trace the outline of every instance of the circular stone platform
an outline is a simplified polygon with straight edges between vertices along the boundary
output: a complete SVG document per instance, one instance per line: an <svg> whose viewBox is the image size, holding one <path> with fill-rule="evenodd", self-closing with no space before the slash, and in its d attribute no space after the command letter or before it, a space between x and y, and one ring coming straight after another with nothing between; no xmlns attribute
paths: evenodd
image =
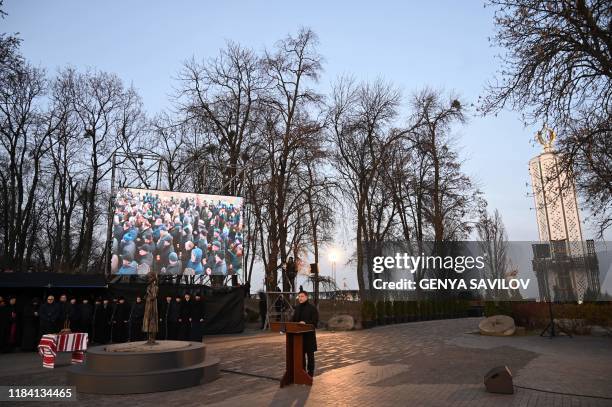
<svg viewBox="0 0 612 407"><path fill-rule="evenodd" d="M180 341L167 340L165 341L158 341L154 344L151 345L144 341L131 342L106 345L105 350L108 352L154 352L174 350L190 347L192 342Z"/></svg>
<svg viewBox="0 0 612 407"><path fill-rule="evenodd" d="M206 357L206 348L204 344L196 342L174 341L158 341L156 345L148 345L144 342L135 342L92 347L86 351L85 364L71 366L67 371L68 384L76 386L77 392L103 394L122 394L145 393L174 390L194 386L214 380L219 377L219 359Z"/></svg>

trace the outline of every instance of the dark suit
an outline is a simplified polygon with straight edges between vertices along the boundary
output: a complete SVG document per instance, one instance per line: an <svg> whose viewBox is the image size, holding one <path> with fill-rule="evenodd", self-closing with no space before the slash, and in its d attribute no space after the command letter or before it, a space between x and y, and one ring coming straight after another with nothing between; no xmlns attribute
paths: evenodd
<svg viewBox="0 0 612 407"><path fill-rule="evenodd" d="M144 302L135 302L131 310L130 316L129 337L129 341L140 341L144 339L143 335L142 330L144 315Z"/></svg>
<svg viewBox="0 0 612 407"><path fill-rule="evenodd" d="M81 317L80 306L76 303L74 304L70 303L67 307L67 311L66 318L69 322L69 326L72 332L83 332L81 328L81 320L80 322Z"/></svg>
<svg viewBox="0 0 612 407"><path fill-rule="evenodd" d="M96 304L94 309L93 322L93 339L95 343L101 344L105 344L109 342L110 338L110 330L112 314L112 306L109 302L106 306L103 304Z"/></svg>
<svg viewBox="0 0 612 407"><path fill-rule="evenodd" d="M57 304L59 305L60 313L60 317L57 323L57 332L59 332L63 329L64 329L69 318L69 313L70 303L66 301L65 302L59 301Z"/></svg>
<svg viewBox="0 0 612 407"><path fill-rule="evenodd" d="M92 330L93 308L90 303L81 303L80 306L80 325L82 332L86 332L89 334L89 338L93 340Z"/></svg>
<svg viewBox="0 0 612 407"><path fill-rule="evenodd" d="M319 317L317 308L307 301L305 303L296 305L292 320L294 322L298 322L303 321L307 324L312 324L316 330ZM308 332L303 335L303 347L305 358L307 358L307 370L310 376L314 375L315 362L314 357L314 353L317 349L316 333L314 331Z"/></svg>
<svg viewBox="0 0 612 407"><path fill-rule="evenodd" d="M44 302L40 307L39 312L40 332L41 336L46 334L59 332L57 329L58 324L61 319L61 310L60 305L54 302L52 303Z"/></svg>
<svg viewBox="0 0 612 407"><path fill-rule="evenodd" d="M167 335L166 339L173 340L178 339L179 327L179 316L181 305L181 303L174 300L169 304L167 311Z"/></svg>
<svg viewBox="0 0 612 407"><path fill-rule="evenodd" d="M32 351L36 349L40 338L39 329L39 305L36 303L30 303L25 306L23 314L23 328L21 350Z"/></svg>

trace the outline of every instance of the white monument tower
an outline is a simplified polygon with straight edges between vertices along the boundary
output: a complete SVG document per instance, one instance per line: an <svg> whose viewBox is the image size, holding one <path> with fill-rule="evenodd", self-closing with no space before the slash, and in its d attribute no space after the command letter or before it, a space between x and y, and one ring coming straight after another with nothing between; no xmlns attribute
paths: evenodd
<svg viewBox="0 0 612 407"><path fill-rule="evenodd" d="M561 169L558 157L552 146L556 136L554 131L546 127L537 133L536 138L543 147L544 151L539 155L531 159L529 163L529 169L531 177L540 242L546 242L564 241L569 242L582 242L583 239L575 186L571 175Z"/></svg>
<svg viewBox="0 0 612 407"><path fill-rule="evenodd" d="M544 253L539 249L534 262L541 297L550 300L583 300L586 292L589 288L599 293L599 284L596 271L587 259L594 257L593 241L584 243L574 180L571 173L561 167L558 154L553 150L553 143L556 137L555 132L545 126L536 135L536 139L543 147L543 152L530 160L529 164L540 242L538 249L545 248Z"/></svg>

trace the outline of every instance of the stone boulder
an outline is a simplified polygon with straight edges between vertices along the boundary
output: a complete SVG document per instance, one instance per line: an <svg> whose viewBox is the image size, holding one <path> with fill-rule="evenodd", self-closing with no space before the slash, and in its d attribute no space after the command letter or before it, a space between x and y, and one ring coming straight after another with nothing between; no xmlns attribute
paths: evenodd
<svg viewBox="0 0 612 407"><path fill-rule="evenodd" d="M345 331L354 329L355 325L354 319L351 315L345 314L337 315L330 318L327 323L327 329L335 331Z"/></svg>
<svg viewBox="0 0 612 407"><path fill-rule="evenodd" d="M612 336L612 329L602 326L596 325L593 325L589 326L589 331L592 336L601 336L603 337Z"/></svg>
<svg viewBox="0 0 612 407"><path fill-rule="evenodd" d="M505 315L497 315L486 318L479 323L480 335L495 336L511 336L515 333L516 327L513 318Z"/></svg>

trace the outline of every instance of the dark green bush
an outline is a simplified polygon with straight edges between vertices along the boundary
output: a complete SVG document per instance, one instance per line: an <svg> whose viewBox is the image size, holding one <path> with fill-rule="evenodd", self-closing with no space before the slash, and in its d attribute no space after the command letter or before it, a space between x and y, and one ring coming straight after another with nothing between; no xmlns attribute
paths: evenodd
<svg viewBox="0 0 612 407"><path fill-rule="evenodd" d="M487 317L495 315L505 315L512 316L512 303L508 301L500 301L498 302L485 302L484 312Z"/></svg>
<svg viewBox="0 0 612 407"><path fill-rule="evenodd" d="M259 321L260 317L260 316L259 312L254 311L249 308L245 308L246 318L247 322L255 322Z"/></svg>
<svg viewBox="0 0 612 407"><path fill-rule="evenodd" d="M394 301L393 304L393 316L397 318L402 317L403 315L403 301Z"/></svg>
<svg viewBox="0 0 612 407"><path fill-rule="evenodd" d="M385 301L383 300L378 300L376 304L376 312L377 318L379 321L384 321L385 317Z"/></svg>
<svg viewBox="0 0 612 407"><path fill-rule="evenodd" d="M393 309L393 302L389 301L386 301L385 304L385 316L388 317L392 317L394 316Z"/></svg>
<svg viewBox="0 0 612 407"><path fill-rule="evenodd" d="M361 307L361 311L362 321L371 321L376 319L376 309L375 305L372 301L366 300L362 302Z"/></svg>

